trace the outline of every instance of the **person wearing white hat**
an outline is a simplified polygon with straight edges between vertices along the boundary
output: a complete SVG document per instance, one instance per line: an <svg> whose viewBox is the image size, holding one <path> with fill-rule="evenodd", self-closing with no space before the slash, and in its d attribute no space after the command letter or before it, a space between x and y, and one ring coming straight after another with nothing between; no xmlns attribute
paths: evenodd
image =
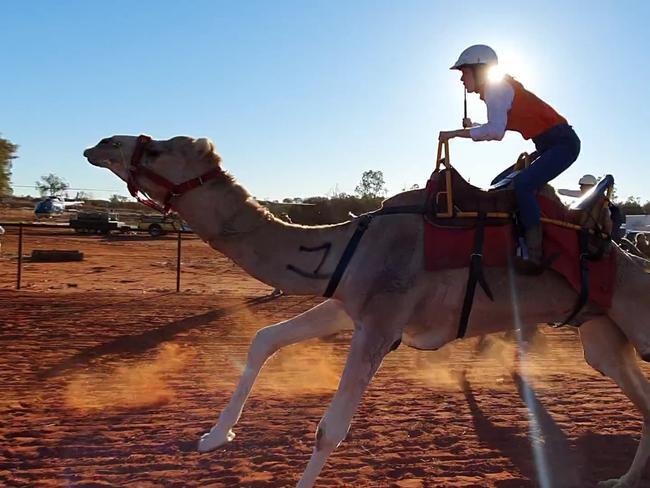
<svg viewBox="0 0 650 488"><path fill-rule="evenodd" d="M617 205L613 201L608 201L609 216L612 223L611 238L613 241L619 243L625 234L625 232L622 228L622 226L625 222L625 218ZM585 174L578 180L579 190L565 189L558 189L558 194L575 198L580 198L584 196L598 184L598 179L594 176L590 174Z"/></svg>
<svg viewBox="0 0 650 488"><path fill-rule="evenodd" d="M579 182L580 191L582 195L583 195L592 189L596 185L598 181L595 176L590 174L586 174L580 178Z"/></svg>
<svg viewBox="0 0 650 488"><path fill-rule="evenodd" d="M464 129L439 132L439 141L446 141L454 137L470 138L475 141L502 140L506 130L519 132L526 140L533 139L538 157L529 166L514 177L514 188L519 210L519 222L524 231L527 250L527 258L517 258L517 270L527 274L538 274L543 271L541 215L534 192L568 168L577 158L580 151L580 140L565 118L552 107L524 88L522 84L509 75L493 81L488 79L488 70L498 64L498 57L493 49L485 45L473 45L463 51L451 69L462 71L461 81L469 93L478 93L487 106L488 122L481 125L474 124L468 119L463 119Z"/></svg>
<svg viewBox="0 0 650 488"><path fill-rule="evenodd" d="M578 198L582 197L596 185L598 181L595 176L590 174L586 174L580 178L578 183L579 187L579 190L565 189L558 189L558 192L560 195Z"/></svg>

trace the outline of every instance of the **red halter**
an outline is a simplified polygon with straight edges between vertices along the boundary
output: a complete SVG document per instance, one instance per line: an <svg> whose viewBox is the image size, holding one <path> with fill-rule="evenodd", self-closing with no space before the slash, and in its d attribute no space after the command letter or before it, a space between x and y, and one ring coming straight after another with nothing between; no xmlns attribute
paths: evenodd
<svg viewBox="0 0 650 488"><path fill-rule="evenodd" d="M143 155L147 146L152 140L149 136L143 135L139 135L131 158L127 183L128 189L131 195L141 203L166 215L171 208L171 198L180 196L185 193L204 184L206 182L217 177L224 175L223 171L217 167L205 173L200 176L186 181L180 184L175 184L146 167L141 165ZM167 193L163 199L161 205L150 198L144 198L140 197L139 193L148 196L137 186L137 177L143 176L166 189Z"/></svg>

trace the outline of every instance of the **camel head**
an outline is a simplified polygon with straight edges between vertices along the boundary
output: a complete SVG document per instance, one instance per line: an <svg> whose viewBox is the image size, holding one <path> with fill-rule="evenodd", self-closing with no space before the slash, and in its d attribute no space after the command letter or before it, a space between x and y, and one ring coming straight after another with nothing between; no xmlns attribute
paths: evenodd
<svg viewBox="0 0 650 488"><path fill-rule="evenodd" d="M190 137L180 136L165 140L154 140L144 136L115 135L101 140L96 146L86 149L83 154L91 164L109 169L128 184L130 190L133 188L145 193L160 204L169 196L171 186L178 185L216 170L220 171L220 157L215 153L213 144L206 138L195 139Z"/></svg>

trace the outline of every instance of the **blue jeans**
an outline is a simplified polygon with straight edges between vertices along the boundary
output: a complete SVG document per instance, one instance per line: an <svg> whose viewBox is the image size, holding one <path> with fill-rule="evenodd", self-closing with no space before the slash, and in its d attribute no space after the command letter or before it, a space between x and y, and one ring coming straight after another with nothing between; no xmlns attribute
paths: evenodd
<svg viewBox="0 0 650 488"><path fill-rule="evenodd" d="M514 177L514 190L519 209L520 224L526 229L536 226L540 223L540 211L535 194L537 190L567 169L578 157L580 150L580 140L569 124L560 124L533 138L538 155L528 168L522 171Z"/></svg>

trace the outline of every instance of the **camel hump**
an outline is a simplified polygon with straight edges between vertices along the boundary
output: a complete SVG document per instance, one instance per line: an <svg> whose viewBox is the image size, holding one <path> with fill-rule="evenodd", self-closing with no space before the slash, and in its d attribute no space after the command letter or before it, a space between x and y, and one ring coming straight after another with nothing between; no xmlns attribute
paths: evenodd
<svg viewBox="0 0 650 488"><path fill-rule="evenodd" d="M425 189L416 189L402 192L387 199L382 202L382 208L401 206L424 206L426 202L426 198L427 193Z"/></svg>

